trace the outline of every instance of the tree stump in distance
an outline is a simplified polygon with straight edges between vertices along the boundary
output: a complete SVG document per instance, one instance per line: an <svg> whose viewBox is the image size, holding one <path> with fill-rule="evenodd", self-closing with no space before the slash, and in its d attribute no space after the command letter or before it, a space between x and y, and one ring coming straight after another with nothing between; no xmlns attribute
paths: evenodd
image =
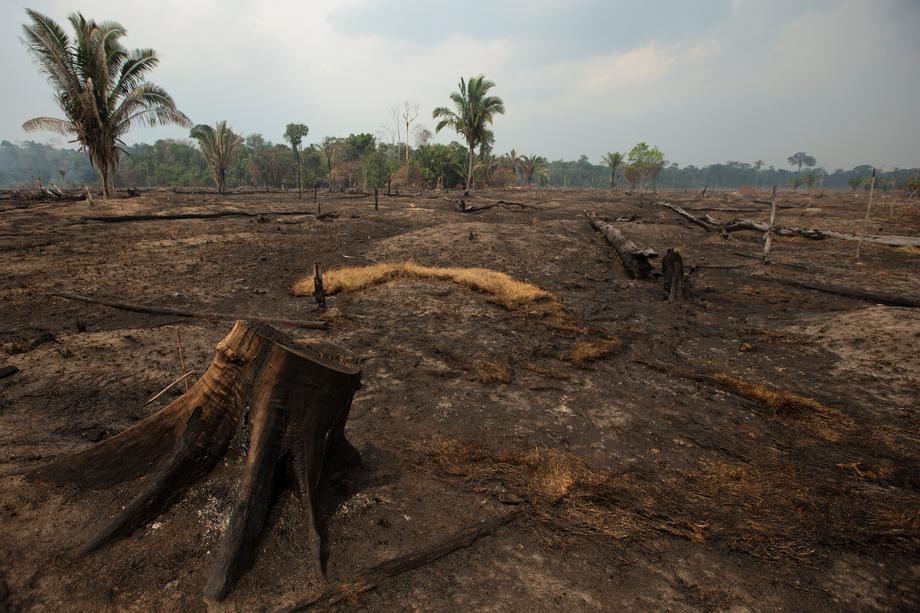
<svg viewBox="0 0 920 613"><path fill-rule="evenodd" d="M354 393L360 388L360 371L346 349L327 343L301 345L269 326L237 321L230 333L218 344L216 354L206 373L188 391L165 408L123 432L74 455L26 472L28 478L101 489L146 475L140 491L119 514L87 541L80 553L89 553L123 538L170 507L188 487L205 477L224 455L237 432L248 439L242 477L229 522L213 559L205 592L207 597L219 601L230 591L236 579L251 565L276 486L292 487L299 495L308 528L307 540L311 566L317 578L324 578L315 513L318 485L328 462L358 463L359 454L344 437L344 430ZM248 410L247 429L237 427L239 420L246 419Z"/></svg>
<svg viewBox="0 0 920 613"><path fill-rule="evenodd" d="M665 299L669 302L675 302L684 299L688 293L682 258L678 251L669 247L666 253L662 260L662 274L664 281L664 293Z"/></svg>

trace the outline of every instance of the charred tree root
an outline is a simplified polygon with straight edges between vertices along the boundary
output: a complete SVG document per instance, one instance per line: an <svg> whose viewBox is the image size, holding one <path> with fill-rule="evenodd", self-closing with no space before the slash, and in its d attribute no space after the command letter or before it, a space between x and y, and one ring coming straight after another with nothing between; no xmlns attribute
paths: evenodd
<svg viewBox="0 0 920 613"><path fill-rule="evenodd" d="M212 365L188 392L160 411L127 430L80 453L26 473L29 478L101 489L146 475L141 491L123 507L123 511L89 539L80 552L86 554L130 535L133 531L165 510L190 486L206 476L224 454L248 408L248 443L243 474L229 524L210 568L206 596L219 601L230 591L236 579L250 566L269 509L273 485L285 480L299 495L308 524L308 541L314 578L323 578L319 536L314 519L318 485L327 461L355 462L358 454L343 435L354 392L360 387L360 370L354 365L347 350L330 344L300 345L268 326L239 321L219 344Z"/></svg>
<svg viewBox="0 0 920 613"><path fill-rule="evenodd" d="M611 225L600 221L585 212L585 216L592 227L603 235L607 242L613 247L627 274L632 279L649 280L655 277L655 273L651 260L657 257L657 253L650 249L641 249L631 240L625 237L621 232Z"/></svg>

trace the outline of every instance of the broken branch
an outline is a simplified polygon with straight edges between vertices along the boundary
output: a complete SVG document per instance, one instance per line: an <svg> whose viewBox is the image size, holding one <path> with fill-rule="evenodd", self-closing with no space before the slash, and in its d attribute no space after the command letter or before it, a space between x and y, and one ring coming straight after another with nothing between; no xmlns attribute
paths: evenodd
<svg viewBox="0 0 920 613"><path fill-rule="evenodd" d="M65 292L57 292L49 294L52 296L124 310L142 313L160 315L167 315L199 319L223 321L240 319L260 323L284 325L312 329L328 329L328 323L321 321L310 321L244 316L222 313L189 311L167 307L158 307L146 305L127 303L121 303L98 299Z"/></svg>

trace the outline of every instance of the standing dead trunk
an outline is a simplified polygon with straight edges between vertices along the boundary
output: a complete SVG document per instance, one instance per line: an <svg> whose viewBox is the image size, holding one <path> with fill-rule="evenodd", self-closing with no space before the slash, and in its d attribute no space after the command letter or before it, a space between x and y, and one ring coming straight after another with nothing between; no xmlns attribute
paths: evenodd
<svg viewBox="0 0 920 613"><path fill-rule="evenodd" d="M776 192L777 188L775 184L773 187L770 205L771 206L768 229L765 233L764 240L763 263L765 264L769 263L769 256L771 245L772 234L774 230L776 211Z"/></svg>
<svg viewBox="0 0 920 613"><path fill-rule="evenodd" d="M298 199L302 199L302 152L298 146L297 153L297 163L298 161L297 174Z"/></svg>
<svg viewBox="0 0 920 613"><path fill-rule="evenodd" d="M298 492L307 522L307 540L313 574L323 577L315 510L320 479L328 461L356 462L357 452L344 438L344 429L354 393L360 386L360 372L346 350L331 344L301 345L270 327L239 321L220 343L209 370L183 396L137 425L80 453L33 470L28 477L98 489L145 476L138 494L124 506L119 514L90 538L81 551L85 554L126 537L165 510L189 487L206 476L225 454L235 434L248 443L242 476L230 520L211 565L205 595L218 601L229 592L237 577L250 566L277 485L287 485ZM248 432L239 432L238 421L247 420Z"/></svg>
<svg viewBox="0 0 920 613"><path fill-rule="evenodd" d="M664 291L665 297L668 302L677 302L686 297L688 293L682 258L678 251L669 247L666 253L662 260L662 274L664 281Z"/></svg>

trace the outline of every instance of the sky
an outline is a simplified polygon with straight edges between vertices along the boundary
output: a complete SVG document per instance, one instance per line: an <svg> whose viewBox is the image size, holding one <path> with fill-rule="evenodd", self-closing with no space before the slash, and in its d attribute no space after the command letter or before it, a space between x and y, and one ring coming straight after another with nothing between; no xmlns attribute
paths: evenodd
<svg viewBox="0 0 920 613"><path fill-rule="evenodd" d="M668 160L687 166L735 160L787 167L786 157L800 150L810 153L827 171L867 163L887 168L920 166L920 0L501 0L406 0L399 2L363 0L83 0L80 4L55 0L34 0L27 5L65 24L68 13L78 10L88 17L121 22L128 29L127 47L155 47L162 61L149 80L165 87L195 124L227 119L238 133L258 133L280 142L286 123L299 122L309 125L308 142L365 131L390 141L390 109L406 100L420 105L418 124L433 130L432 109L447 103L460 78L483 74L497 84L493 92L504 100L507 113L494 121L495 149L572 160L583 154L596 164L607 151L626 151L641 140L660 147ZM66 138L47 133L24 134L20 124L35 115L60 116L47 83L36 71L19 37L25 17L22 0L0 0L0 139L65 144ZM167 127L132 131L128 143L187 137L186 129ZM445 130L434 141L461 140Z"/></svg>

